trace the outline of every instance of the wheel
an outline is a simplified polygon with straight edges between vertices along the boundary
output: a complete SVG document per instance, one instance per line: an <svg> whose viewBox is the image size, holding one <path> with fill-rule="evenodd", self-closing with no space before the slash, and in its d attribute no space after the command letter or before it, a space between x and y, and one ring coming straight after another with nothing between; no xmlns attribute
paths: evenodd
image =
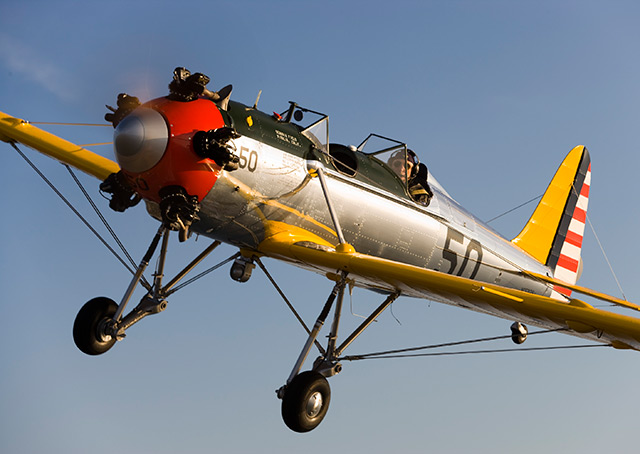
<svg viewBox="0 0 640 454"><path fill-rule="evenodd" d="M528 334L528 328L523 324L519 322L514 322L510 327L512 334L511 338L514 343L519 345L523 343L526 339Z"/></svg>
<svg viewBox="0 0 640 454"><path fill-rule="evenodd" d="M324 418L328 410L331 394L328 382L324 376L319 373L312 371L308 371L297 375L287 387L282 402L282 416L285 423L290 429L296 432L307 432L312 430L318 426Z"/></svg>
<svg viewBox="0 0 640 454"><path fill-rule="evenodd" d="M90 355L99 355L109 350L115 344L116 339L110 336L105 339L99 331L101 322L111 319L117 310L118 306L113 300L105 297L98 297L89 301L81 308L76 317L73 328L73 336L76 346L84 353Z"/></svg>

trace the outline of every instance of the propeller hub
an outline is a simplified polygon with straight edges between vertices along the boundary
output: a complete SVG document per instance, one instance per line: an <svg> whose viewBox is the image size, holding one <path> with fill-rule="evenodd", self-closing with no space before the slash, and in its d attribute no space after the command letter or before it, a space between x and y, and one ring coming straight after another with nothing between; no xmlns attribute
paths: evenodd
<svg viewBox="0 0 640 454"><path fill-rule="evenodd" d="M162 158L167 148L169 135L169 131L165 120L161 114L155 110L143 107L135 110L121 121L116 128L114 134L114 149L117 161L124 170L137 173L147 171L156 165Z"/></svg>

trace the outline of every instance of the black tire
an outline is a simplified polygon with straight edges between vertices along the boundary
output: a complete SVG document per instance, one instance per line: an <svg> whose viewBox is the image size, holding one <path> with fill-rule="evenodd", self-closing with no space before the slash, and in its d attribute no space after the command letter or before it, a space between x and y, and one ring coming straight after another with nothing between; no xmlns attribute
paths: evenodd
<svg viewBox="0 0 640 454"><path fill-rule="evenodd" d="M302 433L310 431L317 427L322 421L326 415L330 403L331 393L328 382L324 376L319 373L312 371L308 371L297 375L287 387L282 402L282 416L285 423L291 430Z"/></svg>
<svg viewBox="0 0 640 454"><path fill-rule="evenodd" d="M110 349L116 342L115 337L107 341L100 340L98 332L98 327L102 321L113 317L117 310L118 306L113 300L105 297L98 297L89 301L81 308L76 317L73 328L73 336L76 346L85 354L94 356L104 353Z"/></svg>

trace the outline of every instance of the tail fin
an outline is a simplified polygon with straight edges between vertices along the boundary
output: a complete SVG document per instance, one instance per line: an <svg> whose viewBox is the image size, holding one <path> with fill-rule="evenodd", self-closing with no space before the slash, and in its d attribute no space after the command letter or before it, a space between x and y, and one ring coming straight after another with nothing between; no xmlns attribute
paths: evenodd
<svg viewBox="0 0 640 454"><path fill-rule="evenodd" d="M580 256L584 232L591 177L590 155L584 146L576 146L565 158L531 217L519 235L511 241L554 271L554 278L572 284L577 283L581 270L581 261ZM571 294L570 290L557 286L555 290L567 296Z"/></svg>

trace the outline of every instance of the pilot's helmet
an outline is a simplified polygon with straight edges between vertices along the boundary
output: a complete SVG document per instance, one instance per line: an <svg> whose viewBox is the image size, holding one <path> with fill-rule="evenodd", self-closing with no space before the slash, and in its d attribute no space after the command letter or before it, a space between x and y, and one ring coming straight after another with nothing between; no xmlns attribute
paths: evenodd
<svg viewBox="0 0 640 454"><path fill-rule="evenodd" d="M416 166L418 166L420 162L415 152L411 149L407 149L407 159L411 162Z"/></svg>
<svg viewBox="0 0 640 454"><path fill-rule="evenodd" d="M409 178L412 178L417 172L420 161L414 151L410 149L406 150L402 149L394 152L388 161L388 163L396 173L400 173L400 167L404 168L406 162L411 164L411 169L409 173Z"/></svg>
<svg viewBox="0 0 640 454"><path fill-rule="evenodd" d="M413 150L409 149L406 150L406 155L404 149L401 149L394 152L390 157L388 162L391 162L405 158L414 165L419 165L420 161L416 154Z"/></svg>
<svg viewBox="0 0 640 454"><path fill-rule="evenodd" d="M411 172L411 176L413 176L417 173L420 162L418 157L414 151L410 149L407 149L407 159L408 161L413 163L412 171Z"/></svg>

